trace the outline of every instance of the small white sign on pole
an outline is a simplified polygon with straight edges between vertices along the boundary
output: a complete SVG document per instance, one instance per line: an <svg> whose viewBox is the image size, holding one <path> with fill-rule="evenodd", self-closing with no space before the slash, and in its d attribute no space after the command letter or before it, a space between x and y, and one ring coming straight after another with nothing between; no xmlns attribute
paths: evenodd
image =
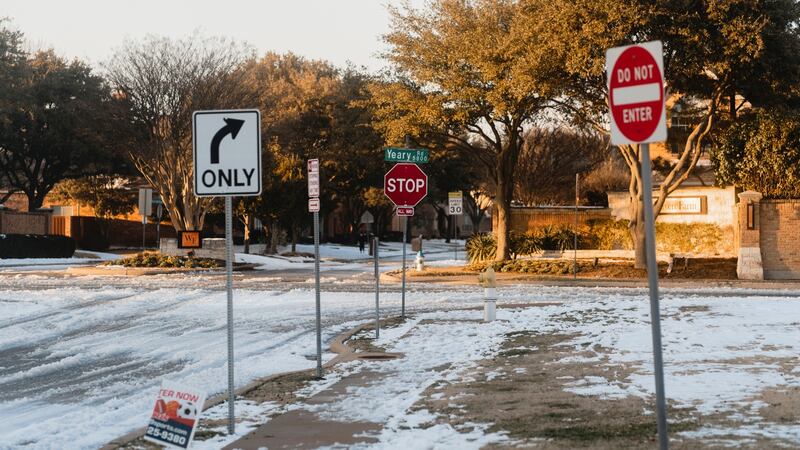
<svg viewBox="0 0 800 450"><path fill-rule="evenodd" d="M319 164L319 159L309 159L308 162L308 193L309 197L318 197L320 194Z"/></svg>
<svg viewBox="0 0 800 450"><path fill-rule="evenodd" d="M152 215L152 189L148 188L139 188L139 204L138 206L140 215L144 217Z"/></svg>
<svg viewBox="0 0 800 450"><path fill-rule="evenodd" d="M308 199L308 206L309 212L319 212L320 210L320 199L317 197L313 197Z"/></svg>
<svg viewBox="0 0 800 450"><path fill-rule="evenodd" d="M463 215L463 197L461 191L457 191L455 192L448 192L448 211L449 215Z"/></svg>

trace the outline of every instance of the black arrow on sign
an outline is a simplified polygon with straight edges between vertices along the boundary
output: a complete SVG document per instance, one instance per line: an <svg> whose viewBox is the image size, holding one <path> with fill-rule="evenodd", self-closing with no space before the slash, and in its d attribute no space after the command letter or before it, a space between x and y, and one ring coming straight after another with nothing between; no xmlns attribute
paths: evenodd
<svg viewBox="0 0 800 450"><path fill-rule="evenodd" d="M238 133L241 129L245 121L231 118L224 118L225 125L213 136L210 147L211 155L211 164L219 164L219 149L222 139L228 134L230 134L232 139L236 139Z"/></svg>

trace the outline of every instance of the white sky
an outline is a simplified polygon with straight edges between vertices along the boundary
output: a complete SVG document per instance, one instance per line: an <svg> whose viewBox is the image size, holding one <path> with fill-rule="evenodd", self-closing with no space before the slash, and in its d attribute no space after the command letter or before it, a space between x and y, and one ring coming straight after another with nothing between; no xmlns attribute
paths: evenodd
<svg viewBox="0 0 800 450"><path fill-rule="evenodd" d="M268 51L285 52L290 51L308 58L328 60L338 66L351 62L375 71L387 64L377 56L384 48L380 36L388 31L389 17L386 4L400 4L399 0L186 0L4 0L0 15L11 18L13 27L22 31L33 48L53 47L58 54L71 58L78 57L96 66L107 60L126 38L139 39L148 33L179 38L199 29L204 35L229 37L250 44L261 54ZM425 0L409 0L416 9L424 5Z"/></svg>

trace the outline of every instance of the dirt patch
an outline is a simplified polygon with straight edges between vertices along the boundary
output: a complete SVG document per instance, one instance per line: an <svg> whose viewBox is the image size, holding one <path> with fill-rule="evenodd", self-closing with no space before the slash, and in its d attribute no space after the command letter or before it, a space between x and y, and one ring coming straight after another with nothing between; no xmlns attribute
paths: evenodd
<svg viewBox="0 0 800 450"><path fill-rule="evenodd" d="M305 387L311 382L317 379L314 370L290 373L279 376L269 380L246 392L242 397L257 403L270 402L274 402L283 405L294 402L297 399L296 392Z"/></svg>
<svg viewBox="0 0 800 450"><path fill-rule="evenodd" d="M383 353L387 350L382 347L374 345L375 329L374 322L371 322L364 326L361 330L346 341L346 345L358 353L362 352L379 353ZM381 330L395 328L406 322L409 318L409 315L405 318L399 317L388 318L380 320L380 326Z"/></svg>
<svg viewBox="0 0 800 450"><path fill-rule="evenodd" d="M659 277L663 279L706 279L733 280L737 279L736 268L737 258L675 258L672 268L665 262L659 263ZM534 278L547 278L555 276L572 276L572 261L564 260L538 260L522 259L495 263L495 271ZM577 277L587 279L605 278L612 279L646 279L647 273L645 269L635 269L632 261L606 260L579 260ZM409 270L406 275L411 278L477 276L486 264L479 264L474 266L439 268L429 268L423 271ZM401 271L392 271L387 274L399 277Z"/></svg>
<svg viewBox="0 0 800 450"><path fill-rule="evenodd" d="M710 279L733 280L737 279L736 268L737 258L676 258L673 262L673 266L668 274L669 267L667 263L659 263L659 277L663 279ZM632 262L608 262L600 263L595 267L582 267L578 275L591 278L647 278L647 270L634 268Z"/></svg>
<svg viewBox="0 0 800 450"><path fill-rule="evenodd" d="M508 334L498 356L484 361L472 376L476 381L438 385L428 389L425 400L416 406L437 412L455 426L463 426L471 422L493 424L488 431L507 432L514 445L534 445L538 448L553 449L594 448L606 449L629 448L652 448L656 441L656 424L654 415L645 415L643 411L653 411L653 404L636 397L603 401L597 397L580 395L562 390L564 386L590 376L601 377L612 383L624 380L633 371L625 366L567 363L560 361L567 356L575 356L574 350L562 344L575 337L561 334L547 335L526 331ZM672 425L671 431L692 429L698 426L687 410L671 410L669 419L682 422ZM602 355L602 349L590 348L579 353ZM503 447L508 444L492 446Z"/></svg>
<svg viewBox="0 0 800 450"><path fill-rule="evenodd" d="M777 423L794 424L800 423L800 387L786 387L765 390L757 397L753 400L759 400L767 404L759 410L759 415L768 421Z"/></svg>
<svg viewBox="0 0 800 450"><path fill-rule="evenodd" d="M489 432L505 432L511 440L487 448L530 447L546 449L580 449L656 448L657 444L654 399L634 397L606 398L574 392L595 384L625 386L634 368L628 365L610 362L607 355L609 350L598 345L587 344L580 348L565 344L578 336L562 334L544 335L534 331L509 332L496 357L482 361L479 366L456 383L440 382L428 389L415 407L437 413L440 421L449 423L459 429L469 428L471 423L490 423ZM745 437L735 432L754 417L743 419L742 412L726 411L703 416L696 409L670 407L668 411L670 444L672 449L727 448L735 444L738 448L757 449L793 446L792 441L755 435ZM764 402L757 414L757 422L791 425L800 422L800 388L786 386L766 390L749 399L747 403ZM788 375L794 368L793 360L762 357L716 361L728 365L780 364ZM689 314L705 311L704 306L687 306L680 313ZM704 437L702 430L730 430L729 434L721 433ZM569 362L577 356L594 359L592 363ZM580 317L562 317L561 320L580 320ZM695 435L681 432L701 431Z"/></svg>

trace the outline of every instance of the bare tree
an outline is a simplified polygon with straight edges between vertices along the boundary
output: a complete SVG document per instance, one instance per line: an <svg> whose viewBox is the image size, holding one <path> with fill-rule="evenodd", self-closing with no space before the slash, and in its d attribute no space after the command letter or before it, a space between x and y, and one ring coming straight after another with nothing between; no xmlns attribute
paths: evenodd
<svg viewBox="0 0 800 450"><path fill-rule="evenodd" d="M610 149L608 138L589 132L579 132L566 128L547 129L543 128L535 128L528 131L524 138L524 145L516 167L515 200L528 204L549 204L554 205L573 204L574 198L575 173L587 173L593 170L609 157Z"/></svg>
<svg viewBox="0 0 800 450"><path fill-rule="evenodd" d="M141 41L128 41L117 52L108 65L108 77L115 88L119 99L126 104L122 123L130 126L123 146L139 172L160 195L176 230L202 230L205 214L213 199L195 197L193 190L192 137L192 113L197 110L220 109L251 107L255 104L254 98L245 81L249 54L245 47L222 38L204 38L195 35L179 40L150 36Z"/></svg>

